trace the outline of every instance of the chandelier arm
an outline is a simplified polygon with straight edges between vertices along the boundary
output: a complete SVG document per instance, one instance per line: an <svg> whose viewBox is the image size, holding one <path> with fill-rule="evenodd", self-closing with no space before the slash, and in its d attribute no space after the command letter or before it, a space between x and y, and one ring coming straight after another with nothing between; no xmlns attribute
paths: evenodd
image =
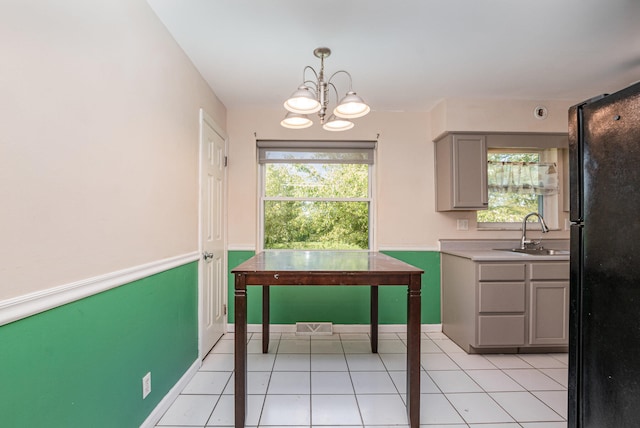
<svg viewBox="0 0 640 428"><path fill-rule="evenodd" d="M306 76L306 72L309 68L314 75L317 81L318 79L318 74L312 66L308 66L307 64L303 70L303 82L307 83Z"/></svg>
<svg viewBox="0 0 640 428"><path fill-rule="evenodd" d="M310 80L306 80L303 82L303 86L304 84L308 84L312 85L317 91L318 86L317 82Z"/></svg>
<svg viewBox="0 0 640 428"><path fill-rule="evenodd" d="M349 72L348 72L345 70L338 70L332 74L328 80L328 82L331 82L334 77L335 76L340 73L345 73L349 78L349 91L352 91L352 77Z"/></svg>

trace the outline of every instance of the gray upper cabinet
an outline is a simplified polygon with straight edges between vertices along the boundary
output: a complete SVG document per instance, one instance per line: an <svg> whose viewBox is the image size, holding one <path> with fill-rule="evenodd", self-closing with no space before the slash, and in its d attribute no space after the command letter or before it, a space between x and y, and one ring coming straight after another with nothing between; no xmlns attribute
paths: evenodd
<svg viewBox="0 0 640 428"><path fill-rule="evenodd" d="M487 144L485 135L448 133L435 140L436 201L436 211L476 210L486 209L488 205L487 174Z"/></svg>

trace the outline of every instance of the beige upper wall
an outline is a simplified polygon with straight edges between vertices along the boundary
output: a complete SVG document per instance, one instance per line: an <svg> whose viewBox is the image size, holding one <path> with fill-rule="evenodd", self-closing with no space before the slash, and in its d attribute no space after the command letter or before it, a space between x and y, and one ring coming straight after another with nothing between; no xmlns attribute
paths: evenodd
<svg viewBox="0 0 640 428"><path fill-rule="evenodd" d="M227 112L144 0L119 0L104 2L3 1L0 7L0 193L0 300L22 295L125 268L197 250L199 110L201 106L224 129Z"/></svg>
<svg viewBox="0 0 640 428"><path fill-rule="evenodd" d="M447 131L515 132L567 132L569 107L575 104L580 100L504 100L494 99L490 100L476 99L447 99L440 102L431 112L433 126L430 134L433 139ZM541 120L534 117L534 110L540 106L547 108L548 114L546 119Z"/></svg>
<svg viewBox="0 0 640 428"><path fill-rule="evenodd" d="M439 239L519 239L518 231L476 231L475 211L442 213L435 211L434 149L432 140L444 131L521 132L567 132L567 109L575 102L504 100L481 100L449 99L443 101L429 113L396 113L374 112L357 120L355 128L342 134L323 131L317 124L305 130L290 130L282 128L279 123L285 112L280 110L228 111L228 130L230 138L229 191L229 246L236 249L258 249L257 191L258 187L255 136L259 139L375 139L379 135L375 169L376 177L376 210L374 236L376 249L437 249ZM550 111L546 120L537 120L533 114L535 106L544 105ZM469 219L470 231L456 231L456 222L458 218ZM568 231L552 231L547 238L568 238ZM566 212L559 214L559 224L563 226Z"/></svg>
<svg viewBox="0 0 640 428"><path fill-rule="evenodd" d="M325 131L318 125L302 130L288 130L279 125L285 113L279 110L232 111L228 111L228 129L230 141L229 156L229 244L231 248L257 248L257 198L258 186L256 152L256 139L331 139L378 140L378 145L375 169L377 178L376 183L377 217L375 239L379 246L388 246L398 242L424 245L426 238L424 231L415 232L422 227L424 214L434 202L423 194L425 190L433 186L432 165L429 161L431 146L428 142L428 115L424 113L385 113L375 112L356 120L356 126L350 131L335 133ZM409 189L415 191L415 195L410 195Z"/></svg>

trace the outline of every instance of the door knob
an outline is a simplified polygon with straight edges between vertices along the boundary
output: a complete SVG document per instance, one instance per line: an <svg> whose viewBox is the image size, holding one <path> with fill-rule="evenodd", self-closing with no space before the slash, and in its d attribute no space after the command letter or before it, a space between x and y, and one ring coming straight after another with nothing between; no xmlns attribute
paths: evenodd
<svg viewBox="0 0 640 428"><path fill-rule="evenodd" d="M204 251L203 254L204 260L207 261L211 260L214 256L214 254L206 251Z"/></svg>

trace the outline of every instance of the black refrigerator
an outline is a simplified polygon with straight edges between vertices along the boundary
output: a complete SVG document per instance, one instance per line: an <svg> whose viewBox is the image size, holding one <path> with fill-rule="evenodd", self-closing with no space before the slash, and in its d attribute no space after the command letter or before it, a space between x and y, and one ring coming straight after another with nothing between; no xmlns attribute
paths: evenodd
<svg viewBox="0 0 640 428"><path fill-rule="evenodd" d="M619 428L640 426L640 82L613 94L599 96L569 108L569 129L571 250L570 265L570 310L568 428Z"/></svg>

